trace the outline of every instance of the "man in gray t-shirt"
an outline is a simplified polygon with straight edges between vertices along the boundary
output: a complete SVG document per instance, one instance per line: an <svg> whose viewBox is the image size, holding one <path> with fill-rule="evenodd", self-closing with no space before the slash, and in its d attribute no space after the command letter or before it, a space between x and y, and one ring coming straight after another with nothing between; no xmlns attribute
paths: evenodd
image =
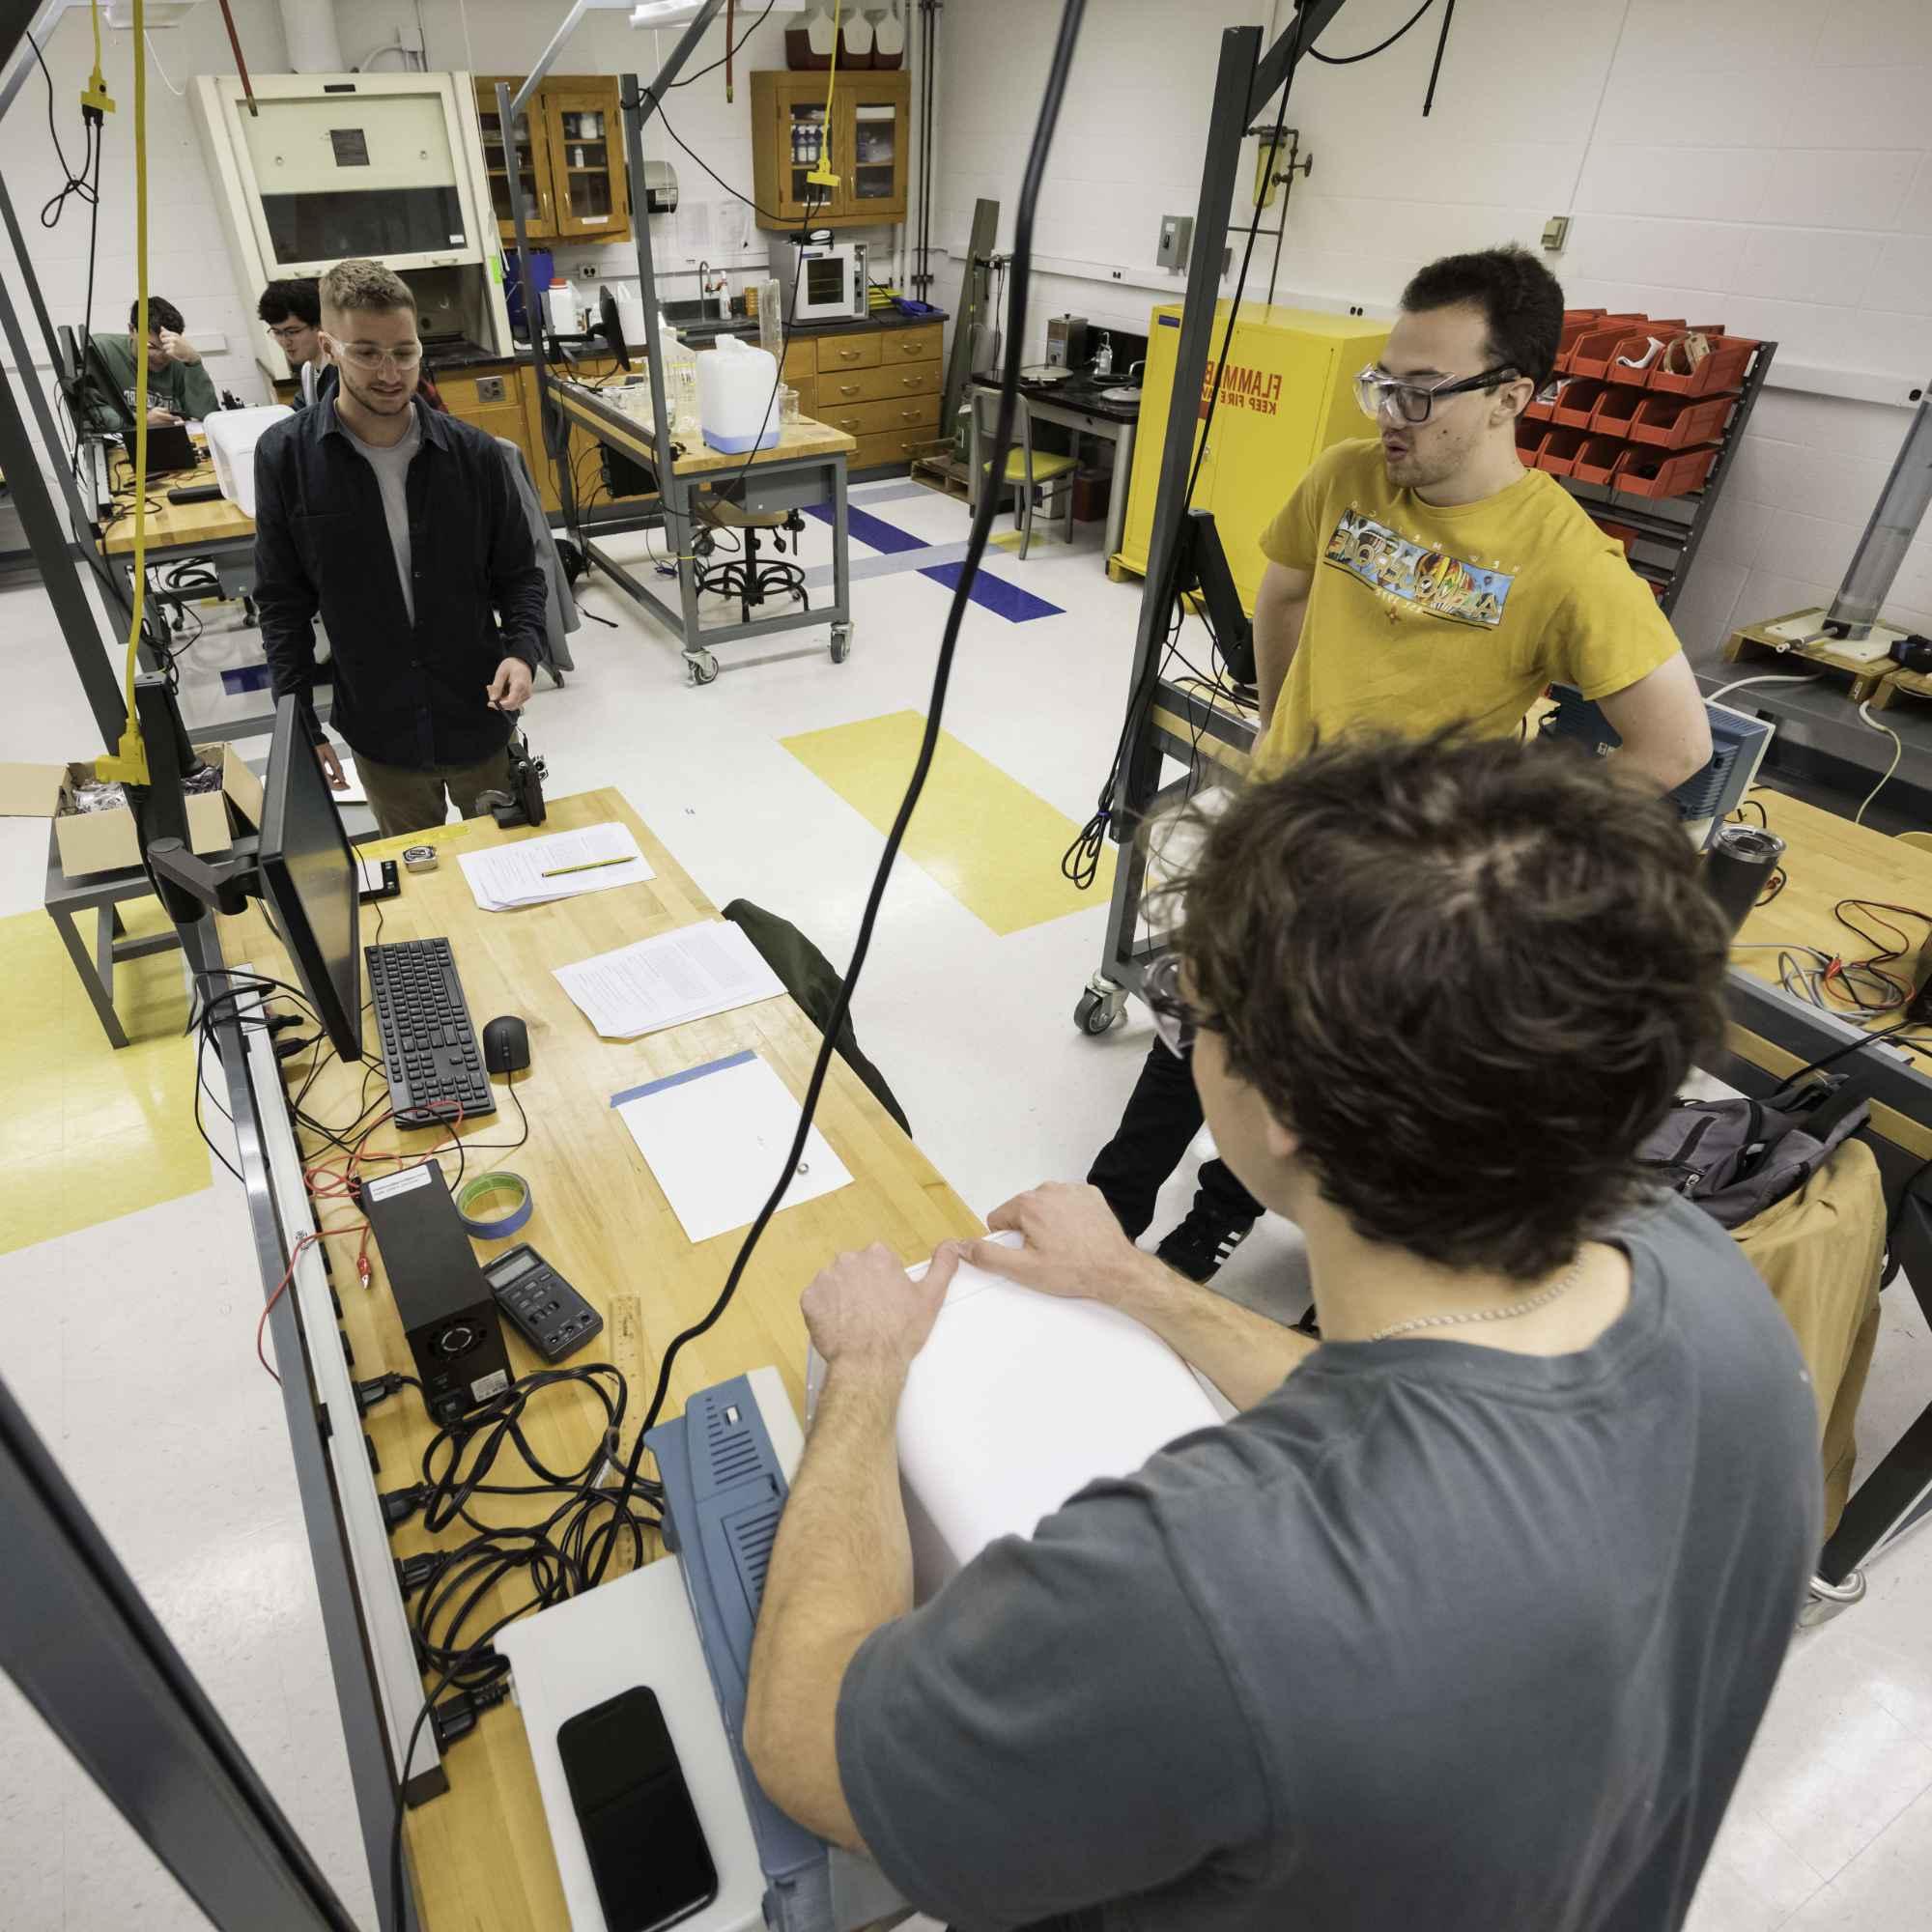
<svg viewBox="0 0 1932 1932"><path fill-rule="evenodd" d="M1645 1191L1634 1150L1720 1024L1724 932L1669 810L1560 751L1439 743L1321 750L1205 828L1173 962L1149 974L1148 997L1169 1044L1187 1046L1218 1149L1246 1185L1305 1234L1323 1339L1303 1338L1184 1281L1128 1244L1093 1189L1043 1187L991 1216L1025 1245L971 1244L971 1260L1043 1292L1097 1297L1147 1322L1231 1398L1236 1419L1175 1443L1131 1477L1093 1484L1025 1537L1001 1538L917 1610L892 1454L898 1394L957 1261L946 1250L918 1287L883 1248L841 1260L806 1292L805 1313L829 1373L768 1575L747 1713L747 1749L773 1799L827 1837L867 1848L910 1901L969 1932L1031 1925L1154 1931L1665 1932L1681 1923L1789 1638L1821 1530L1815 1406L1792 1335L1731 1238L1690 1205Z"/></svg>

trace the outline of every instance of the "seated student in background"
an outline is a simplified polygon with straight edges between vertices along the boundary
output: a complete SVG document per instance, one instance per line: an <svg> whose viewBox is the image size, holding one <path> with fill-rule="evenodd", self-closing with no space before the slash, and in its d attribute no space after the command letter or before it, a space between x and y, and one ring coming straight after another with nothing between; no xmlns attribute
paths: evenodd
<svg viewBox="0 0 1932 1932"><path fill-rule="evenodd" d="M1339 744L1303 757L1208 825L1185 890L1177 952L1151 983L1168 1052L1193 1039L1192 1074L1223 1156L1256 1197L1304 1232L1322 1340L1305 1338L1186 1280L1130 1243L1097 1190L1048 1185L989 1216L1025 1244L966 1243L966 1259L1037 1292L1097 1300L1141 1321L1220 1388L1238 1414L1174 1443L1130 1477L1094 1482L1026 1535L999 1538L917 1610L895 1451L896 1406L957 1263L949 1247L918 1286L884 1247L837 1261L806 1292L803 1310L827 1376L771 1558L753 1657L744 1742L763 1790L810 1830L870 1853L912 1904L972 1932L1046 1924L1090 1932L1672 1932L1681 1925L1785 1651L1818 1548L1822 1508L1814 1401L1788 1323L1724 1230L1644 1177L1635 1153L1697 1057L1722 1037L1726 934L1672 810L1595 761L1542 748L1436 741Z"/></svg>
<svg viewBox="0 0 1932 1932"><path fill-rule="evenodd" d="M149 329L146 409L150 424L164 425L201 419L220 409L218 396L195 348L185 337L184 317L172 303L151 294L148 304ZM89 428L116 434L139 412L135 328L138 323L138 301L129 308L129 334L93 334L95 359L83 358L82 384ZM101 393L101 361L120 399Z"/></svg>
<svg viewBox="0 0 1932 1932"><path fill-rule="evenodd" d="M318 382L329 365L322 345L319 284L312 278L274 280L267 285L258 301L258 317L281 350L298 385L297 397L291 399L297 407L308 407L316 401Z"/></svg>

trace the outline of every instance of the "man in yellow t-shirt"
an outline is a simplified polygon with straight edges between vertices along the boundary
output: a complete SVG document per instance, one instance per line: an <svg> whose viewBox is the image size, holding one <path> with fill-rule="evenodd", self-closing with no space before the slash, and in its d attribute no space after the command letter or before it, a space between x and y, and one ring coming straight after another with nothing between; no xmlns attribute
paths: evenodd
<svg viewBox="0 0 1932 1932"><path fill-rule="evenodd" d="M1315 743L1362 728L1420 737L1456 723L1489 737L1513 733L1547 684L1562 681L1596 701L1623 742L1617 756L1668 791L1700 770L1712 753L1702 697L1669 625L1622 551L1550 475L1522 467L1514 441L1517 416L1553 373L1564 299L1554 276L1524 249L1508 247L1446 258L1422 269L1409 283L1380 361L1359 379L1358 397L1378 435L1331 446L1313 465L1261 539L1267 560L1253 622L1262 725L1256 767L1278 772ZM1159 1189L1203 1123L1188 1067L1155 1043L1119 1128L1088 1174L1132 1236L1150 1225ZM1221 1161L1205 1164L1192 1210L1159 1245L1160 1258L1194 1280L1207 1281L1252 1229L1261 1208Z"/></svg>

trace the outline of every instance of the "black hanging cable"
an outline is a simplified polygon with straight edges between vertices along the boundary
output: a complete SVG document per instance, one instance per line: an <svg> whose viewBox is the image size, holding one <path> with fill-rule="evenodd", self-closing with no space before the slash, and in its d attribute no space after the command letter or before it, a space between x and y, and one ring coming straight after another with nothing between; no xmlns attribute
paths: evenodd
<svg viewBox="0 0 1932 1932"><path fill-rule="evenodd" d="M1453 20L1456 0L1445 0L1444 12L1422 111L1423 117L1428 118L1432 111L1447 40Z"/></svg>
<svg viewBox="0 0 1932 1932"><path fill-rule="evenodd" d="M939 647L919 755L872 880L841 990L825 1024L796 1129L773 1189L747 1235L716 1301L704 1316L672 1338L662 1358L652 1398L640 1421L616 1497L625 1508L637 1489L645 1437L662 1413L675 1361L683 1348L712 1328L729 1307L764 1231L779 1208L795 1173L869 948L891 872L932 764L962 620L997 512L996 492L982 492ZM1065 0L1016 209L1013 252L1014 315L1023 325L1037 207L1085 8L1085 0ZM1001 467L1010 446L1017 409L1022 326L1009 331L991 460ZM611 1549L607 1544L591 1573L591 1582L600 1580Z"/></svg>
<svg viewBox="0 0 1932 1932"><path fill-rule="evenodd" d="M672 82L667 92L691 85L723 66L734 55L742 51L750 39L770 17L777 0L767 0L767 4L759 16L741 32L734 43L727 42L727 53L693 73Z"/></svg>
<svg viewBox="0 0 1932 1932"><path fill-rule="evenodd" d="M1306 49L1310 57L1324 64L1342 66L1356 64L1366 61L1380 53L1397 43L1416 25L1429 11L1435 0L1424 0L1413 14L1382 41L1360 52L1345 56L1328 55L1312 46ZM1300 16L1297 10L1297 25Z"/></svg>

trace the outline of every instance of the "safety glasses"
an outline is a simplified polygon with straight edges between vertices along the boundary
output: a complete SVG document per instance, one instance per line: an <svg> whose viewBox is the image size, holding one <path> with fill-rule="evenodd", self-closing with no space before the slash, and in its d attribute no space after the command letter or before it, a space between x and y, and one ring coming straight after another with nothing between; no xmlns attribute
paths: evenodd
<svg viewBox="0 0 1932 1932"><path fill-rule="evenodd" d="M1436 403L1465 393L1493 388L1505 381L1515 380L1519 372L1509 366L1499 366L1464 379L1443 378L1431 384L1408 384L1388 376L1372 365L1361 370L1355 379L1355 397L1364 414L1375 420L1391 408L1398 420L1416 425L1428 421Z"/></svg>

